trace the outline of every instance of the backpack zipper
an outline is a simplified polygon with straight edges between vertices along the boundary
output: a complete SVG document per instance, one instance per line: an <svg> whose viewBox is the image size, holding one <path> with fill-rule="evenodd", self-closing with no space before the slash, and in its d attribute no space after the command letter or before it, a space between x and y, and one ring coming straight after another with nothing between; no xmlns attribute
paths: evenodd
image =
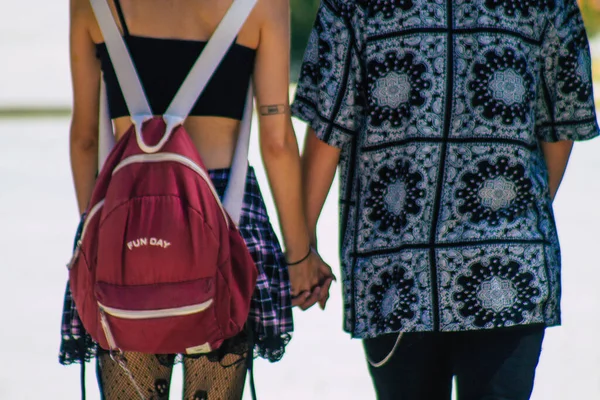
<svg viewBox="0 0 600 400"><path fill-rule="evenodd" d="M75 250L70 262L67 264L67 268L70 270L73 266L79 255L82 242L87 229L90 222L100 210L103 206L105 201L104 199L95 204L90 211L86 217L84 223L80 237L77 242Z"/></svg>
<svg viewBox="0 0 600 400"><path fill-rule="evenodd" d="M113 176L121 169L127 166L135 163L162 162L175 162L185 166L195 172L206 182L212 193L222 213L228 228L229 228L229 219L220 199L213 185L212 181L205 170L192 160L184 156L175 153L163 152L164 153L142 154L134 155L126 158L115 167L112 173Z"/></svg>
<svg viewBox="0 0 600 400"><path fill-rule="evenodd" d="M117 318L137 320L138 319L153 319L189 315L202 312L209 308L213 303L213 299L199 304L168 309L150 310L136 310L138 311L120 309L106 306L99 302L98 303L99 307L102 312Z"/></svg>

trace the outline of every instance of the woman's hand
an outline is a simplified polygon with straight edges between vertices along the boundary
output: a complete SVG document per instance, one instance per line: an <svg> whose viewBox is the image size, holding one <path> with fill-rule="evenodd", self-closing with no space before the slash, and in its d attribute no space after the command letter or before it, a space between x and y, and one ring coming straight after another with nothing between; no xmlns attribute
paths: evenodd
<svg viewBox="0 0 600 400"><path fill-rule="evenodd" d="M298 264L288 267L292 290L292 305L297 306L304 310L308 309L318 302L323 310L329 297L329 289L332 282L336 279L332 272L331 268L325 263L316 251L311 250L309 257L304 261Z"/></svg>
<svg viewBox="0 0 600 400"><path fill-rule="evenodd" d="M297 264L288 266L291 287L292 301L292 306L299 306L301 309L306 310L316 303L317 300L313 298L320 295L320 288L318 287L319 279L319 273L317 259L317 255L311 250L307 258L303 261Z"/></svg>

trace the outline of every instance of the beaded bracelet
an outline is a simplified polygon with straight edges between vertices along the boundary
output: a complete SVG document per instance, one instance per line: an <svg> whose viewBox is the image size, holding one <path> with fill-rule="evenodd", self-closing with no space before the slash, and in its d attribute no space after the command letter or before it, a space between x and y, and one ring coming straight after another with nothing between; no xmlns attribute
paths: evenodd
<svg viewBox="0 0 600 400"><path fill-rule="evenodd" d="M312 247L309 247L309 250L307 254L303 258L298 261L294 262L291 263L286 261L286 262L288 266L292 266L297 265L303 262L307 259L308 259L313 250Z"/></svg>

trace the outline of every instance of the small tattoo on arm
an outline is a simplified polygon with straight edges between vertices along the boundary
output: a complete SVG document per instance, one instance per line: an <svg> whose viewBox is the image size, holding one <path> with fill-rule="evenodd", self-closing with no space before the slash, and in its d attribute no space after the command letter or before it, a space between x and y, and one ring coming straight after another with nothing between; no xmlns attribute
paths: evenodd
<svg viewBox="0 0 600 400"><path fill-rule="evenodd" d="M261 106L260 109L260 114L264 116L268 116L280 114L284 114L285 113L287 108L286 106L282 104L277 104L279 105L271 105Z"/></svg>

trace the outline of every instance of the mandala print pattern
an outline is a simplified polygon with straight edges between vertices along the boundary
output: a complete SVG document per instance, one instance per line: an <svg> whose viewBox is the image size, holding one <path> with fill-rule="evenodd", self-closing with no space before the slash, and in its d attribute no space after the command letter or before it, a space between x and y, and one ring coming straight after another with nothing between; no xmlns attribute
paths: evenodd
<svg viewBox="0 0 600 400"><path fill-rule="evenodd" d="M522 124L526 123L529 112L529 104L532 100L533 88L533 78L525 60L516 56L514 50L506 48L503 52L491 51L485 54L483 62L475 64L473 70L474 80L469 85L469 89L473 92L471 103L475 110L481 110L483 117L494 122L499 115L500 122L505 125L512 125L516 120Z"/></svg>
<svg viewBox="0 0 600 400"><path fill-rule="evenodd" d="M459 305L460 314L465 318L473 318L473 324L480 328L501 327L520 324L527 319L525 313L531 311L535 308L540 292L539 288L532 284L535 278L531 272L523 272L519 262L493 257L488 264L477 263L470 268L471 274L460 276L457 281L457 286L460 291L454 294L454 299Z"/></svg>
<svg viewBox="0 0 600 400"><path fill-rule="evenodd" d="M584 140L598 136L587 38L576 0L322 0L297 88L293 114L309 123L319 139L340 150L340 192L341 260L344 284L344 328L357 338L375 337L391 332L476 330L542 323L549 327L560 323L560 248L549 194L547 166L539 141Z"/></svg>
<svg viewBox="0 0 600 400"><path fill-rule="evenodd" d="M507 16L512 17L519 16L526 17L530 16L531 11L536 10L553 10L555 7L555 0L485 0L485 6L491 10L496 10L501 9Z"/></svg>
<svg viewBox="0 0 600 400"><path fill-rule="evenodd" d="M366 206L370 208L369 219L378 224L378 229L385 232L391 229L396 233L400 233L402 229L406 227L409 215L418 215L422 208L418 205L418 200L424 196L424 191L419 189L419 185L423 178L418 172L410 173L410 164L408 160L398 159L394 168L390 168L386 166L382 167L378 172L379 180L372 182L370 188L371 195L366 202Z"/></svg>
<svg viewBox="0 0 600 400"><path fill-rule="evenodd" d="M331 44L327 41L322 39L324 35L319 35L319 31L323 31L324 27L320 25L317 25L309 37L309 41L307 45L307 52L305 56L307 62L302 63L302 76L309 79L314 83L320 82L323 78L321 71L322 69L327 70L331 70L331 61L327 58L319 55L331 53Z"/></svg>
<svg viewBox="0 0 600 400"><path fill-rule="evenodd" d="M374 3L371 5L373 14L382 13L384 19L388 19L393 18L397 10L405 11L410 10L413 6L413 0L379 0L371 3Z"/></svg>
<svg viewBox="0 0 600 400"><path fill-rule="evenodd" d="M568 42L567 46L569 51L559 57L559 66L558 81L562 83L559 89L563 94L569 97L574 96L578 102L586 102L591 98L593 87L591 84L591 77L590 73L591 65L591 60L581 49L586 43L585 34L581 33Z"/></svg>
<svg viewBox="0 0 600 400"><path fill-rule="evenodd" d="M411 309L411 305L416 303L418 298L415 292L415 283L414 279L406 277L407 273L406 270L399 266L395 266L392 272L386 270L377 277L377 283L371 287L368 304L368 308L371 313L371 324L376 325L379 331L391 330L396 332L401 326L402 319L413 319L415 315L415 311Z"/></svg>
<svg viewBox="0 0 600 400"><path fill-rule="evenodd" d="M495 161L482 161L477 166L477 172L467 172L460 178L466 188L457 191L456 196L464 202L457 209L463 214L468 215L471 222L477 224L483 222L492 226L496 226L502 221L512 222L526 210L534 204L535 199L531 190L533 186L532 181L525 176L525 169L523 165L517 164L511 166L507 158L502 157Z"/></svg>
<svg viewBox="0 0 600 400"><path fill-rule="evenodd" d="M372 61L368 66L370 94L369 98L370 120L374 126L380 126L388 120L393 126L400 126L404 119L409 119L413 108L418 108L425 104L425 98L423 92L431 88L431 82L423 77L426 71L425 65L415 61L415 55L410 53L400 56L394 52L390 52L385 55L385 62Z"/></svg>

